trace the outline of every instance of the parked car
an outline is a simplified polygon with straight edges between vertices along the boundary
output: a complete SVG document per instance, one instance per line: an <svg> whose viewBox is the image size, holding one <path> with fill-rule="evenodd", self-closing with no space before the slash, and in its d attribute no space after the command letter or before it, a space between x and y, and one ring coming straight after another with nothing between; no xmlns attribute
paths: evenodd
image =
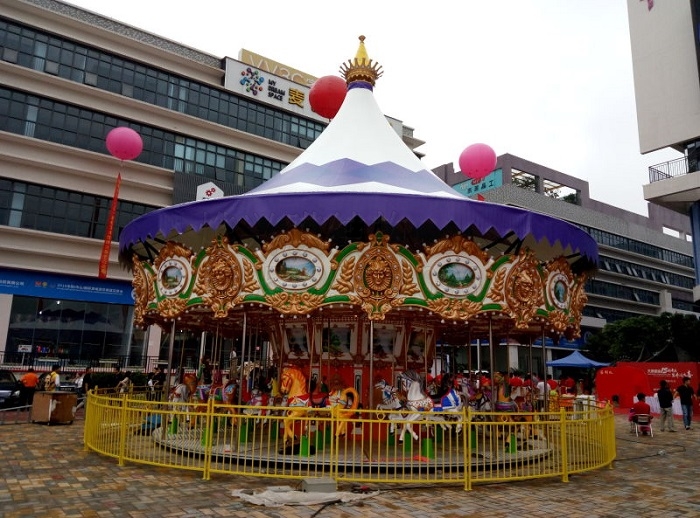
<svg viewBox="0 0 700 518"><path fill-rule="evenodd" d="M0 370L0 407L11 407L19 405L20 395L20 383L13 371L7 370Z"/></svg>

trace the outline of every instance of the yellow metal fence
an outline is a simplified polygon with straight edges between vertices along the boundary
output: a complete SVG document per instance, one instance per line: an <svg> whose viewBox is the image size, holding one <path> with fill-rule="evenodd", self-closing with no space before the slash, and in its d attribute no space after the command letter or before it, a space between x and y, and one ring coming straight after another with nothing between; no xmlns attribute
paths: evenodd
<svg viewBox="0 0 700 518"><path fill-rule="evenodd" d="M610 406L590 404L584 408L562 409L558 412L536 413L476 412L468 409L458 414L441 414L426 412L407 414L397 411L356 410L350 415L344 410L302 408L292 423L287 417L288 408L188 403L172 403L150 400L148 393L115 394L108 392L90 392L86 406L85 447L99 453L116 458L120 465L130 462L203 472L202 477L209 480L211 473L297 479L316 477L333 477L339 482L417 484L461 484L469 491L473 484L550 477L557 477L566 482L571 474L610 466L615 457L614 413ZM293 429L294 441L285 441L284 428Z"/></svg>

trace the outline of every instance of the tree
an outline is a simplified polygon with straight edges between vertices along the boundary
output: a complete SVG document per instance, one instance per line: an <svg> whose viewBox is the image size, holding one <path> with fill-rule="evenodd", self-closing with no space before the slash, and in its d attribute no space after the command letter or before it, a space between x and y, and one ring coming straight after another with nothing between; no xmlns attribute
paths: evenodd
<svg viewBox="0 0 700 518"><path fill-rule="evenodd" d="M589 339L588 346L591 355L604 361L700 361L700 352L697 339L700 333L700 321L695 315L688 315L664 313L660 316L640 316L614 322L606 325L600 332L595 334Z"/></svg>

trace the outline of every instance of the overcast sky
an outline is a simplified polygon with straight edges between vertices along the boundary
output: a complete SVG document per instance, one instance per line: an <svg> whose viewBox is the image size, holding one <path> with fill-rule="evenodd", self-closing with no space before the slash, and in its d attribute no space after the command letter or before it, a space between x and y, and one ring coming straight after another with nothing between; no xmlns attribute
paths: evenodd
<svg viewBox="0 0 700 518"><path fill-rule="evenodd" d="M682 156L668 149L642 156L639 151L626 0L460 0L456 1L416 0L361 0L338 2L331 0L242 0L69 0L74 4L216 56L236 58L241 47L316 76L337 75L340 64L355 56L359 34L365 35L368 55L382 65L384 72L374 91L383 113L403 121L425 145L421 147L428 169L450 162L458 169L458 156L468 144L486 142L499 154L509 153L590 182L590 197L647 216L641 185L648 184L648 166Z"/></svg>

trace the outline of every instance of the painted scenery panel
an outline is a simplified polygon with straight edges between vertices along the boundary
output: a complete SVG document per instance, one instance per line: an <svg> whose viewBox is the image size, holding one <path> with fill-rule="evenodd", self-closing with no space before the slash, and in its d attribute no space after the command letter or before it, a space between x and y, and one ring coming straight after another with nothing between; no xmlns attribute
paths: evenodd
<svg viewBox="0 0 700 518"><path fill-rule="evenodd" d="M326 328L323 329L322 338L322 348L323 352L330 352L330 354L346 354L350 353L351 335L351 329L347 327L334 328Z"/></svg>
<svg viewBox="0 0 700 518"><path fill-rule="evenodd" d="M310 259L299 257L288 257L279 261L275 268L275 272L281 281L293 283L311 280L317 269Z"/></svg>
<svg viewBox="0 0 700 518"><path fill-rule="evenodd" d="M383 356L393 355L394 347L397 333L395 329L381 329L375 328L373 338L373 354Z"/></svg>
<svg viewBox="0 0 700 518"><path fill-rule="evenodd" d="M308 346L306 329L303 327L288 327L286 330L288 347L290 352L299 355L304 354L308 352Z"/></svg>
<svg viewBox="0 0 700 518"><path fill-rule="evenodd" d="M465 288L472 284L475 276L474 271L469 266L459 263L451 263L440 268L438 275L439 280L445 285L451 288Z"/></svg>
<svg viewBox="0 0 700 518"><path fill-rule="evenodd" d="M425 353L425 342L426 338L424 330L414 330L411 332L409 345L407 353L410 358L415 361L419 360L423 358Z"/></svg>

